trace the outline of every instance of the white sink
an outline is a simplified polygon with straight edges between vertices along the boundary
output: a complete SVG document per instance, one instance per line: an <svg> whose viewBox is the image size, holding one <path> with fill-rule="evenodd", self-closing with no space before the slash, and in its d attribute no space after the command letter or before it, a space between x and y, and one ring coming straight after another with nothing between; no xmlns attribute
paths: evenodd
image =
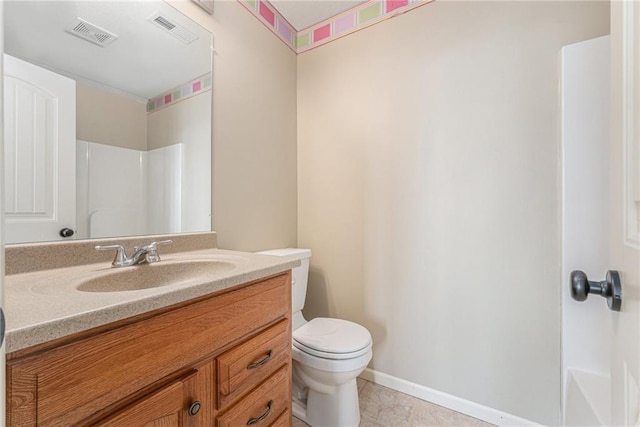
<svg viewBox="0 0 640 427"><path fill-rule="evenodd" d="M196 281L204 281L215 278L224 272L228 272L236 268L236 263L226 260L219 260L203 259L201 260L164 261L148 264L104 270L90 278L84 279L76 286L77 290L85 292L116 292L133 291L160 287Z"/></svg>

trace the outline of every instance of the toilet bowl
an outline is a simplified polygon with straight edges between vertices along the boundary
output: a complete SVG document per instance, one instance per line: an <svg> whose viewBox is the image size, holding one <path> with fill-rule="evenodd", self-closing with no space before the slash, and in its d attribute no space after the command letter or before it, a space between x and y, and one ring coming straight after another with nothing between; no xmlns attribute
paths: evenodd
<svg viewBox="0 0 640 427"><path fill-rule="evenodd" d="M305 302L309 263L311 250L290 248L259 252L262 254L293 257L301 260L302 265L292 270L292 347L293 369L293 415L314 427L357 427L360 420L359 405L356 378L366 367L372 357L372 340L369 331L359 324L345 320L329 318L317 318L307 321L303 316L301 311Z"/></svg>

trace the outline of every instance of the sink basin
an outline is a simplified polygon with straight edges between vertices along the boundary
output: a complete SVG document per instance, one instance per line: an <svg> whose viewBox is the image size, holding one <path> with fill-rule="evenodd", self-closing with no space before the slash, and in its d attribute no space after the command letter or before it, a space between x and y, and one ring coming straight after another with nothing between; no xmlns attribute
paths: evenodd
<svg viewBox="0 0 640 427"><path fill-rule="evenodd" d="M163 261L151 264L143 264L136 266L111 269L100 274L84 280L76 286L77 290L85 292L120 292L141 290L197 281L205 281L213 278L223 272L227 272L236 268L236 264L230 261L214 260L191 260L178 262L167 262Z"/></svg>

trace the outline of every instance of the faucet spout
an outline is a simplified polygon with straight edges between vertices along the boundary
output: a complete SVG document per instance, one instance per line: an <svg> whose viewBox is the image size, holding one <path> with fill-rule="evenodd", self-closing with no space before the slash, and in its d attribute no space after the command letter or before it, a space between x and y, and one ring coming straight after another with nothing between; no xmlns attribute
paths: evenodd
<svg viewBox="0 0 640 427"><path fill-rule="evenodd" d="M134 248L134 252L131 257L131 265L135 265L143 263L151 263L161 261L157 249L157 245L168 244L173 243L172 240L164 240L166 241L153 242L140 248Z"/></svg>
<svg viewBox="0 0 640 427"><path fill-rule="evenodd" d="M154 242L139 248L135 246L134 251L131 257L127 257L126 252L122 245L98 246L95 247L96 250L101 250L116 249L116 255L111 266L116 268L137 265L144 263L152 263L160 261L160 257L157 250L158 245L174 243L170 240L163 240L165 241Z"/></svg>
<svg viewBox="0 0 640 427"><path fill-rule="evenodd" d="M133 253L129 259L130 265L138 265L147 262L146 256L153 250L150 245L146 245L141 248L135 248Z"/></svg>

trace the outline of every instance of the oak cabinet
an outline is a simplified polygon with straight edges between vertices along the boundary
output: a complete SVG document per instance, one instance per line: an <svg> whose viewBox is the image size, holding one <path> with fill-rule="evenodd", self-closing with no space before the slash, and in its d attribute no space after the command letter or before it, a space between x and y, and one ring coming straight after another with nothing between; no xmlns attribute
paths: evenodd
<svg viewBox="0 0 640 427"><path fill-rule="evenodd" d="M151 427L155 426L158 427L178 427L182 426L183 409L185 398L186 384L182 381L176 381L154 392L150 395L142 398L128 407L115 413L105 420L96 423L96 427L122 427L135 425ZM199 405L201 402L195 401L188 406Z"/></svg>
<svg viewBox="0 0 640 427"><path fill-rule="evenodd" d="M65 426L70 425L112 427L117 426L179 426L190 427L252 425L260 426L291 425L291 276L288 272L235 288L229 291L200 298L50 343L7 354L7 422L9 426Z"/></svg>
<svg viewBox="0 0 640 427"><path fill-rule="evenodd" d="M252 391L222 414L217 417L217 427L226 427L259 425L263 422L266 423L261 425L270 425L267 420L273 421L280 414L287 409L291 400L291 396L286 394L286 383L288 383L290 375L286 367L283 367L259 386Z"/></svg>

